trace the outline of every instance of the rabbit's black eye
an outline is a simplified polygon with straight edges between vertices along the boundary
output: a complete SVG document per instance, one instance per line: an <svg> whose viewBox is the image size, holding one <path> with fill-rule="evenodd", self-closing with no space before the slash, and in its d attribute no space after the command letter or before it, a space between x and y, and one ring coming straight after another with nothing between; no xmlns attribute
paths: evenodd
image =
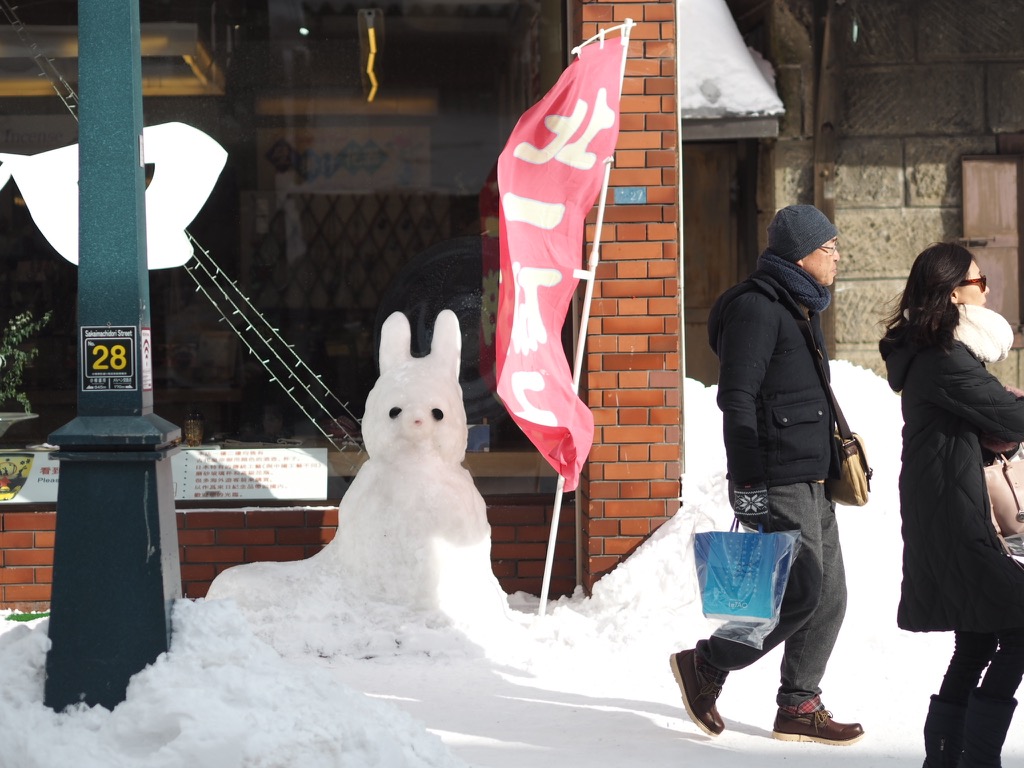
<svg viewBox="0 0 1024 768"><path fill-rule="evenodd" d="M390 419L396 419L403 410L399 407L392 407L389 412Z"/></svg>
<svg viewBox="0 0 1024 768"><path fill-rule="evenodd" d="M442 410L435 408L431 412L435 420L439 421L443 419L444 415Z"/></svg>

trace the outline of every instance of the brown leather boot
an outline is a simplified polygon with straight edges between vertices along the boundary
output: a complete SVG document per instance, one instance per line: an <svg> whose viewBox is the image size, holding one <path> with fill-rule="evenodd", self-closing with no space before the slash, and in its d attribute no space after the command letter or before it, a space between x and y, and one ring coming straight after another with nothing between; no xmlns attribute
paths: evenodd
<svg viewBox="0 0 1024 768"><path fill-rule="evenodd" d="M858 742L864 735L863 727L858 723L844 724L833 721L830 711L822 709L806 714L791 714L780 708L774 722L773 738L785 741L801 741L843 746Z"/></svg>
<svg viewBox="0 0 1024 768"><path fill-rule="evenodd" d="M670 655L670 665L681 692L685 708L692 721L703 731L711 736L719 736L724 730L724 723L716 708L716 700L721 692L721 686L703 681L696 668L696 655L695 648Z"/></svg>

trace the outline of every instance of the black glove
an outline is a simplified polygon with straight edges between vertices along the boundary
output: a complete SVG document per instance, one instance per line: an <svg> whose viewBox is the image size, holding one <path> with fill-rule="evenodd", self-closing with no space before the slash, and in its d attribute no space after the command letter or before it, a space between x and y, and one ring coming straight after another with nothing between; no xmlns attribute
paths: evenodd
<svg viewBox="0 0 1024 768"><path fill-rule="evenodd" d="M729 500L736 518L743 526L755 530L759 527L766 532L770 532L770 520L767 487L763 484L735 484L730 480L728 486Z"/></svg>

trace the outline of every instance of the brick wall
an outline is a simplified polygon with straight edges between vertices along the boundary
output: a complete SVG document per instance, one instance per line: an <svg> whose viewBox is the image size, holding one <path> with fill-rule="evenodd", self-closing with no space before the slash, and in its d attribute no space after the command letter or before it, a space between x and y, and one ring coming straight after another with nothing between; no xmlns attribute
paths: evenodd
<svg viewBox="0 0 1024 768"><path fill-rule="evenodd" d="M192 598L204 597L215 575L232 566L249 562L302 560L316 553L334 537L338 523L338 507L285 507L278 508L177 511L177 519L183 595ZM0 510L0 609L47 610L51 593L55 510L15 511L10 507ZM505 592L540 593L552 511L552 498L510 498L487 507L492 529L492 567ZM575 586L574 509L567 503L560 515L550 592L552 598L571 593Z"/></svg>
<svg viewBox="0 0 1024 768"><path fill-rule="evenodd" d="M681 464L681 313L678 210L679 188L679 122L676 111L675 4L671 2L613 3L594 2L578 5L581 41L608 27L633 19L620 111L620 134L611 174L587 344L585 396L596 417L595 443L580 488L583 500L583 582L586 590L624 559L679 508ZM614 205L614 187L642 187L647 202L636 205ZM595 235L593 212L587 232L588 250Z"/></svg>

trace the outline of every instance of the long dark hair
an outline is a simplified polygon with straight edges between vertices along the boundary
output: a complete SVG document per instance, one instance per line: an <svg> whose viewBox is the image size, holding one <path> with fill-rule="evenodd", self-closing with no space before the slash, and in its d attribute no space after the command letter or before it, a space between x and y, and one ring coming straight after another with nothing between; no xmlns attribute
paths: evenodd
<svg viewBox="0 0 1024 768"><path fill-rule="evenodd" d="M927 347L937 346L947 350L952 347L953 335L960 318L958 307L951 301L951 293L967 276L974 258L967 249L955 243L936 243L923 250L914 261L905 288L895 309L887 318L885 339L902 339L916 345Z"/></svg>

